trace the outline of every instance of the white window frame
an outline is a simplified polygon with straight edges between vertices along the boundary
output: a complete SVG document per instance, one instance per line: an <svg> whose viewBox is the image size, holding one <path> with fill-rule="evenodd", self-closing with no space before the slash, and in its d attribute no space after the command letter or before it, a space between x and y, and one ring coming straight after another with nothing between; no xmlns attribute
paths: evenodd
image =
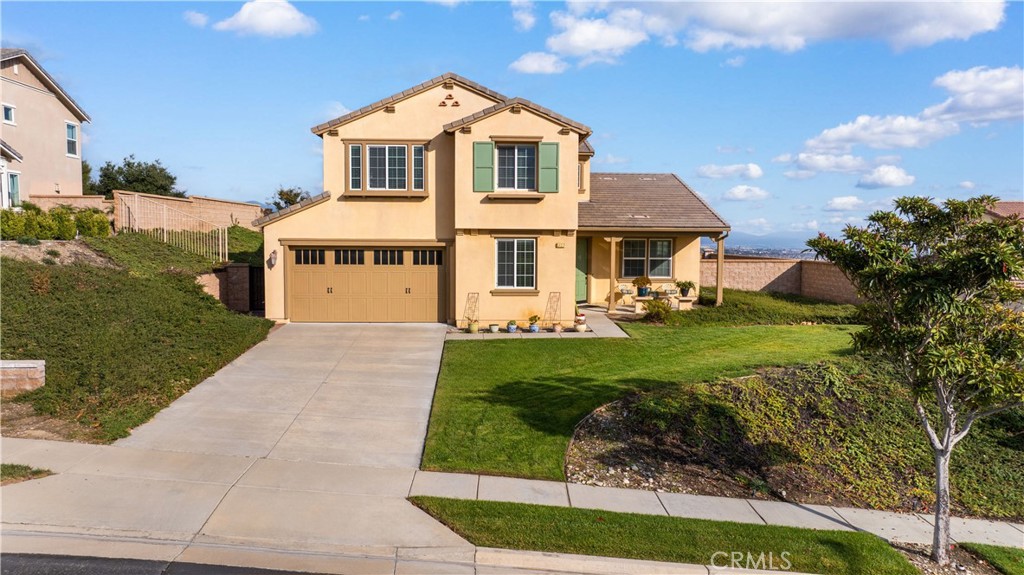
<svg viewBox="0 0 1024 575"><path fill-rule="evenodd" d="M2 107L4 108L5 116L2 118L3 124L15 126L17 125L17 119L16 110L17 106L7 103L2 103ZM6 115L6 109L11 109L11 120L7 120Z"/></svg>
<svg viewBox="0 0 1024 575"><path fill-rule="evenodd" d="M399 191L409 189L410 172L409 165L409 146L405 144L367 144L364 146L366 171L365 175L366 183L366 189L372 191ZM369 164L370 160L370 152L371 148L383 148L385 151L385 187L373 187ZM392 148L400 148L405 151L404 160L405 158L404 173L404 185L400 187L392 187L392 183L390 172L392 167L391 162L391 157L389 153Z"/></svg>
<svg viewBox="0 0 1024 575"><path fill-rule="evenodd" d="M67 143L74 141L75 145L75 154L66 153L66 156L72 158L79 158L81 154L81 148L80 125L72 122L65 121L65 151L67 151ZM67 127L73 127L75 137L72 139L67 137Z"/></svg>
<svg viewBox="0 0 1024 575"><path fill-rule="evenodd" d="M639 276L627 275L625 267L626 260L643 260L644 275L652 279L669 279L673 277L674 259L674 238L623 238L623 243L620 249L621 254L620 259L620 269L622 278L634 278ZM660 276L655 276L651 275L651 241L669 241L669 257L658 257L653 259L660 261L668 260L669 264L669 270L668 275ZM626 257L625 252L625 241L644 241L644 254L643 258L635 257Z"/></svg>
<svg viewBox="0 0 1024 575"><path fill-rule="evenodd" d="M20 178L21 172L8 170L4 173L2 182L3 186L2 192L3 194L3 208L18 208L24 200L21 196L20 189ZM10 180L12 176L18 180L19 202L15 205L10 196Z"/></svg>
<svg viewBox="0 0 1024 575"><path fill-rule="evenodd" d="M522 290L537 290L537 269L538 265L537 248L537 239L520 237L514 238L496 238L495 245L495 285L497 289ZM529 242L532 247L533 260L532 265L532 274L529 275L531 285L515 286L519 275L516 268L518 267L520 254L519 245L520 240ZM513 264L512 285L502 285L500 281L500 263L499 258L500 251L499 247L502 242L512 242L513 250L512 254L513 260Z"/></svg>
<svg viewBox="0 0 1024 575"><path fill-rule="evenodd" d="M348 147L348 153L349 179L348 183L351 190L362 190L362 184L365 178L365 174L363 168L364 152L362 144L350 144ZM353 186L353 171L358 168L359 172L359 178L360 186ZM355 150L359 150L359 165L355 166L353 162L352 153Z"/></svg>
<svg viewBox="0 0 1024 575"><path fill-rule="evenodd" d="M499 143L494 146L495 159L494 157L494 164L495 190L532 191L537 191L538 187L539 175L540 150L538 145L534 143L511 143L503 144ZM519 156L518 151L520 147L525 148L532 148L534 153L533 180L533 187L519 187ZM499 150L502 148L512 148L516 151L513 155L513 187L500 186L500 177L501 167Z"/></svg>

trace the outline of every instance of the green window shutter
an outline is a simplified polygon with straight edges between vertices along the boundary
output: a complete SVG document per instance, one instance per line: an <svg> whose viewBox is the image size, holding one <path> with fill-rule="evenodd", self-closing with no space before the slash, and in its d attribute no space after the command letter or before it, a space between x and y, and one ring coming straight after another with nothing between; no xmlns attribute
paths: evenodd
<svg viewBox="0 0 1024 575"><path fill-rule="evenodd" d="M493 192L495 183L494 176L494 142L473 142L473 188L474 192Z"/></svg>
<svg viewBox="0 0 1024 575"><path fill-rule="evenodd" d="M539 145L539 176L538 191L547 193L558 192L559 172L559 144L556 142L541 142Z"/></svg>

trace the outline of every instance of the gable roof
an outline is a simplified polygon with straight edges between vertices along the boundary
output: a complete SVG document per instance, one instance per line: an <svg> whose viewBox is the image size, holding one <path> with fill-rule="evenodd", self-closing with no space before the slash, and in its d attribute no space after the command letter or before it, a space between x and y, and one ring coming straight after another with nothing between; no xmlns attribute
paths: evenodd
<svg viewBox="0 0 1024 575"><path fill-rule="evenodd" d="M6 62L18 58L22 58L28 68L34 72L41 80L72 113L82 122L90 122L91 118L88 115L60 85L42 67L26 50L18 48L2 48L0 51L0 62Z"/></svg>
<svg viewBox="0 0 1024 575"><path fill-rule="evenodd" d="M595 151L593 147L589 142L585 140L580 141L578 154L580 155L595 156Z"/></svg>
<svg viewBox="0 0 1024 575"><path fill-rule="evenodd" d="M514 106L522 106L537 114L548 118L556 123L561 124L583 135L589 135L593 131L587 126L577 122L521 97L506 99L490 107L445 125L443 129L447 132L451 132L495 114Z"/></svg>
<svg viewBox="0 0 1024 575"><path fill-rule="evenodd" d="M991 215L1000 218L1006 218L1013 215L1017 215L1019 218L1024 219L1024 201L998 201L992 208L986 211Z"/></svg>
<svg viewBox="0 0 1024 575"><path fill-rule="evenodd" d="M23 159L22 155L18 152L6 142L0 139L0 152L2 152L2 155L17 161L20 163Z"/></svg>
<svg viewBox="0 0 1024 575"><path fill-rule="evenodd" d="M327 122L314 126L311 130L314 134L321 135L328 130L350 122L368 114L383 108L388 105L401 101L447 81L452 81L461 85L466 88L499 102L509 98L484 86L451 72L448 72L439 76L413 87L343 115Z"/></svg>
<svg viewBox="0 0 1024 575"><path fill-rule="evenodd" d="M730 225L695 192L674 174L624 173L595 173L591 174L590 200L579 204L578 225L580 229L648 229L713 232L730 230Z"/></svg>
<svg viewBox="0 0 1024 575"><path fill-rule="evenodd" d="M252 222L253 227L262 227L274 221L296 213L323 202L330 198L330 191L325 192L301 201L293 205L288 206L281 210L268 214L257 219Z"/></svg>

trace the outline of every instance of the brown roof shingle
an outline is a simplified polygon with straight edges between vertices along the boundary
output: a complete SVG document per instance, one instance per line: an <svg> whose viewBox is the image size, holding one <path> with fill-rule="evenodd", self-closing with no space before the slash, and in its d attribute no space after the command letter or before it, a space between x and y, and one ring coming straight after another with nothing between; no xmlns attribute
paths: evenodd
<svg viewBox="0 0 1024 575"><path fill-rule="evenodd" d="M1005 218L1014 215L1016 215L1024 220L1024 201L999 201L988 212L1001 218Z"/></svg>
<svg viewBox="0 0 1024 575"><path fill-rule="evenodd" d="M729 224L718 214L695 192L674 174L626 173L595 173L591 174L590 201L579 203L579 228L614 229L668 229L686 231L723 231L731 229Z"/></svg>
<svg viewBox="0 0 1024 575"><path fill-rule="evenodd" d="M582 140L579 145L578 155L587 155L591 156L595 155L595 151L592 145L586 140Z"/></svg>
<svg viewBox="0 0 1024 575"><path fill-rule="evenodd" d="M589 135L593 132L589 127L521 97L517 97L504 100L492 106L476 112L470 115L445 125L443 130L450 132L511 107L517 105L524 107L549 118L556 122L570 127L578 132Z"/></svg>
<svg viewBox="0 0 1024 575"><path fill-rule="evenodd" d="M253 227L262 227L272 222L326 201L330 198L330 191L325 192L301 201L293 205L288 206L279 211L268 214L257 219L252 222Z"/></svg>
<svg viewBox="0 0 1024 575"><path fill-rule="evenodd" d="M320 135L330 129L352 121L372 112L383 108L388 105L404 99L450 80L498 101L506 101L507 97L482 85L450 72L437 77L378 101L311 128L312 133Z"/></svg>

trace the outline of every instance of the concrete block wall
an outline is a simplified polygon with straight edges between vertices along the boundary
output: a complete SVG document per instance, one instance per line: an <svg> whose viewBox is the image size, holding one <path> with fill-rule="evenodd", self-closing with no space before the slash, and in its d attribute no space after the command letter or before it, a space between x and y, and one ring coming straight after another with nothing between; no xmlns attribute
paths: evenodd
<svg viewBox="0 0 1024 575"><path fill-rule="evenodd" d="M114 190L114 225L119 230L126 215L122 213L121 197L128 206L134 206L132 196L136 196L167 207L176 212L180 212L218 226L228 227L236 224L249 229L257 229L252 225L252 221L262 216L264 210L259 205L221 199L196 196L184 198L177 198L118 190ZM138 209L136 225L144 229L167 227L169 229L190 229L191 222L186 222L178 218L172 218L168 221L155 218L153 209Z"/></svg>
<svg viewBox="0 0 1024 575"><path fill-rule="evenodd" d="M820 261L801 261L801 294L807 297L840 303L858 304L862 301L852 284L840 270L830 262Z"/></svg>
<svg viewBox="0 0 1024 575"><path fill-rule="evenodd" d="M249 278L250 270L249 264L239 263L232 263L225 267L208 273L197 276L197 281L204 291L221 302L230 310L247 314L250 310L250 282Z"/></svg>
<svg viewBox="0 0 1024 575"><path fill-rule="evenodd" d="M4 397L8 397L39 388L45 384L45 360L1 360L0 365L0 392Z"/></svg>
<svg viewBox="0 0 1024 575"><path fill-rule="evenodd" d="M831 302L856 304L861 302L851 282L831 262L803 260L745 258L726 258L723 272L725 288L749 291L758 291L793 294ZM716 262L712 259L701 260L701 286L716 286Z"/></svg>
<svg viewBox="0 0 1024 575"><path fill-rule="evenodd" d="M93 208L105 211L111 208L113 204L112 200L106 200L104 196L90 195L78 195L78 196L54 194L40 195L37 194L30 197L26 200L36 205L45 212L57 206L64 205L80 209Z"/></svg>

